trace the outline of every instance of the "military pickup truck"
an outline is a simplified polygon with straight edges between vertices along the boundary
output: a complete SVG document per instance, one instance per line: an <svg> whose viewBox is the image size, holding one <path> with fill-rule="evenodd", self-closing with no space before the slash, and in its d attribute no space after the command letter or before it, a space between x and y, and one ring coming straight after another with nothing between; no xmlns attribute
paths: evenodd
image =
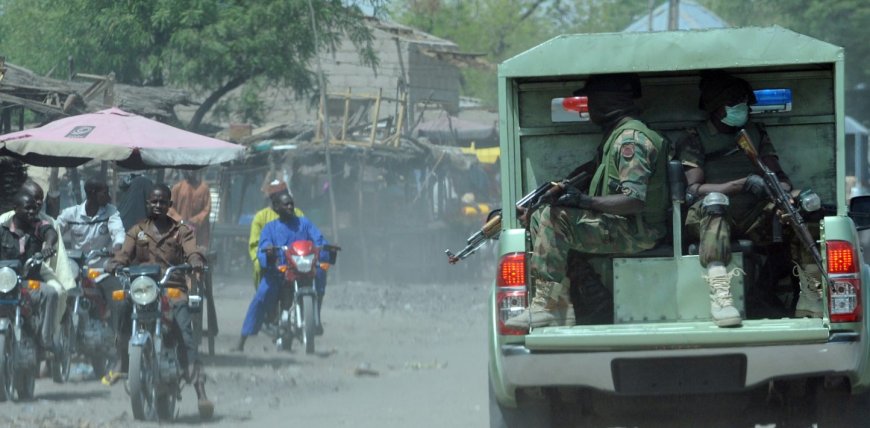
<svg viewBox="0 0 870 428"><path fill-rule="evenodd" d="M646 33L584 34L559 36L503 62L498 68L502 199L503 212L499 242L499 265L491 291L488 324L490 416L492 427L562 426L570 415L607 411L623 401L636 404L639 397L671 404L699 397L749 397L735 403L770 403L773 412L795 413L795 408L820 426L862 426L849 421L861 411L865 393L870 387L869 297L863 286L870 283L857 232L868 209L867 201L852 200L855 210L849 211L844 176L844 49L779 27ZM719 328L710 320L710 297L693 243L684 233L685 193L670 185L670 232L665 244L638 254L595 257L592 262L614 298L612 324L533 328L529 331L510 330L503 322L528 306L535 289L528 273L530 238L512 206L526 194L546 182L563 179L578 165L594 158L602 137L600 128L582 119L582 102L566 102L590 76L603 73L638 73L642 86L642 120L667 137L707 119L698 106L700 71L718 68L749 82L754 88L789 94L775 105L753 106L752 120L764 124L779 154L780 163L797 188L813 188L826 208L817 247L828 272L823 291L826 303L823 318L797 318L787 311L779 314L757 308L774 297L784 307L793 309L798 281L788 274L775 275L772 263L774 245L735 241L730 269L741 266L748 274L732 282L732 293L744 319L741 328ZM727 413L739 417L741 409Z"/></svg>

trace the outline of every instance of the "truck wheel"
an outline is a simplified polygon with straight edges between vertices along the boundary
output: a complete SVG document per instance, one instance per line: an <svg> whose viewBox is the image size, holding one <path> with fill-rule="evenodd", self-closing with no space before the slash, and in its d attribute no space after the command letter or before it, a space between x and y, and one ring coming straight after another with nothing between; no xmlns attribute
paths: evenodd
<svg viewBox="0 0 870 428"><path fill-rule="evenodd" d="M544 399L536 400L529 399L526 397L518 397L518 408L512 408L503 406L497 401L491 383L489 383L489 400L490 428L522 428L526 427L543 428L552 427L552 412L550 402Z"/></svg>

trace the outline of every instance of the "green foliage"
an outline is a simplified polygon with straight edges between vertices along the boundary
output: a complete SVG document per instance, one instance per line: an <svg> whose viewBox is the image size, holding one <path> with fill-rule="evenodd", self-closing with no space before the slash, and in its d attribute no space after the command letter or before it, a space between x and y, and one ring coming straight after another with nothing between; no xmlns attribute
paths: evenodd
<svg viewBox="0 0 870 428"><path fill-rule="evenodd" d="M344 36L357 47L362 63L375 66L377 62L372 46L372 35L358 7L345 5L342 0L311 0L318 31L317 46L312 29L312 13L308 0L0 0L0 27L3 31L3 51L11 61L43 73L58 67L65 71L67 55L75 59L77 70L95 73L116 72L116 80L123 83L160 85L167 83L193 88L208 95L192 121L191 126L195 129L204 114L226 94L254 78L291 87L302 97L317 84L310 67L319 50L333 50ZM247 105L245 114L254 115L249 93L243 93L237 105Z"/></svg>
<svg viewBox="0 0 870 428"><path fill-rule="evenodd" d="M866 44L867 30L870 26L870 5L864 0L760 0L733 1L729 0L702 0L702 3L734 26L760 26L779 25L830 43L844 47L846 52L846 78L849 86L870 80L870 45Z"/></svg>
<svg viewBox="0 0 870 428"><path fill-rule="evenodd" d="M647 10L648 0L394 0L390 15L397 21L454 42L465 52L484 53L490 63L496 64L559 34L579 32L609 32L621 30ZM497 82L494 70L464 69L463 74L463 91L465 95L481 98L489 105L496 105Z"/></svg>

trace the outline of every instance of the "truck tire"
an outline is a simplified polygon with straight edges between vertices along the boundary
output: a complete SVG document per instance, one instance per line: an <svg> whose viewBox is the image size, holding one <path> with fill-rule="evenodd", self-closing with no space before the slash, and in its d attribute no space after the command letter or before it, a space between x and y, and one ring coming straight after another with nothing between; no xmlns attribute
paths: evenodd
<svg viewBox="0 0 870 428"><path fill-rule="evenodd" d="M489 392L489 402L490 428L547 428L553 426L551 405L549 401L544 399L536 400L532 400L525 397L518 397L518 408L513 408L502 406L496 399L491 382L488 383Z"/></svg>

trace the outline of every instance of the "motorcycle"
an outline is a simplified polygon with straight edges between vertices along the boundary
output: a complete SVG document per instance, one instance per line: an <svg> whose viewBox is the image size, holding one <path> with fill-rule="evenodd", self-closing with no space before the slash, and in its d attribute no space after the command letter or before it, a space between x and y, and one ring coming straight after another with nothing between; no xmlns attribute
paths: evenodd
<svg viewBox="0 0 870 428"><path fill-rule="evenodd" d="M279 250L284 252L286 264L278 266L278 270L283 274L285 282L279 295L279 312L278 316L275 343L279 350L292 350L293 340L299 340L304 347L307 354L313 354L315 350L315 344L316 328L319 323L319 306L317 302L317 295L314 285L314 281L319 260L320 249L310 240L294 241L290 246L274 247L272 251ZM323 248L330 252L334 262L340 247L334 246L326 246Z"/></svg>
<svg viewBox="0 0 870 428"><path fill-rule="evenodd" d="M77 274L77 287L68 292L67 310L61 323L61 351L55 355L52 364L52 375L55 382L62 383L68 381L70 362L73 355L79 354L89 361L97 378L101 378L115 357L115 349L114 345L115 335L109 320L110 308L98 284L110 275L101 268L91 267L94 263L112 254L104 249L91 251L86 254L76 250L67 251L73 265L73 269Z"/></svg>
<svg viewBox="0 0 870 428"><path fill-rule="evenodd" d="M185 297L182 289L165 286L174 273L188 273L192 268L188 263L169 267L161 278L159 265L142 265L123 268L118 274L125 289L113 292L113 300L121 300L129 298L132 302L132 333L128 347L129 355L128 385L133 414L136 420L169 420L174 418L176 403L181 394L183 375L183 368L180 362L180 356L185 351L182 337L174 331L170 299L177 299ZM198 296L189 296L188 303L192 310L200 303Z"/></svg>
<svg viewBox="0 0 870 428"><path fill-rule="evenodd" d="M33 399L35 383L39 367L39 322L37 296L33 296L41 290L41 281L37 279L43 262L42 254L37 253L22 265L20 260L0 260L0 387L0 401Z"/></svg>

